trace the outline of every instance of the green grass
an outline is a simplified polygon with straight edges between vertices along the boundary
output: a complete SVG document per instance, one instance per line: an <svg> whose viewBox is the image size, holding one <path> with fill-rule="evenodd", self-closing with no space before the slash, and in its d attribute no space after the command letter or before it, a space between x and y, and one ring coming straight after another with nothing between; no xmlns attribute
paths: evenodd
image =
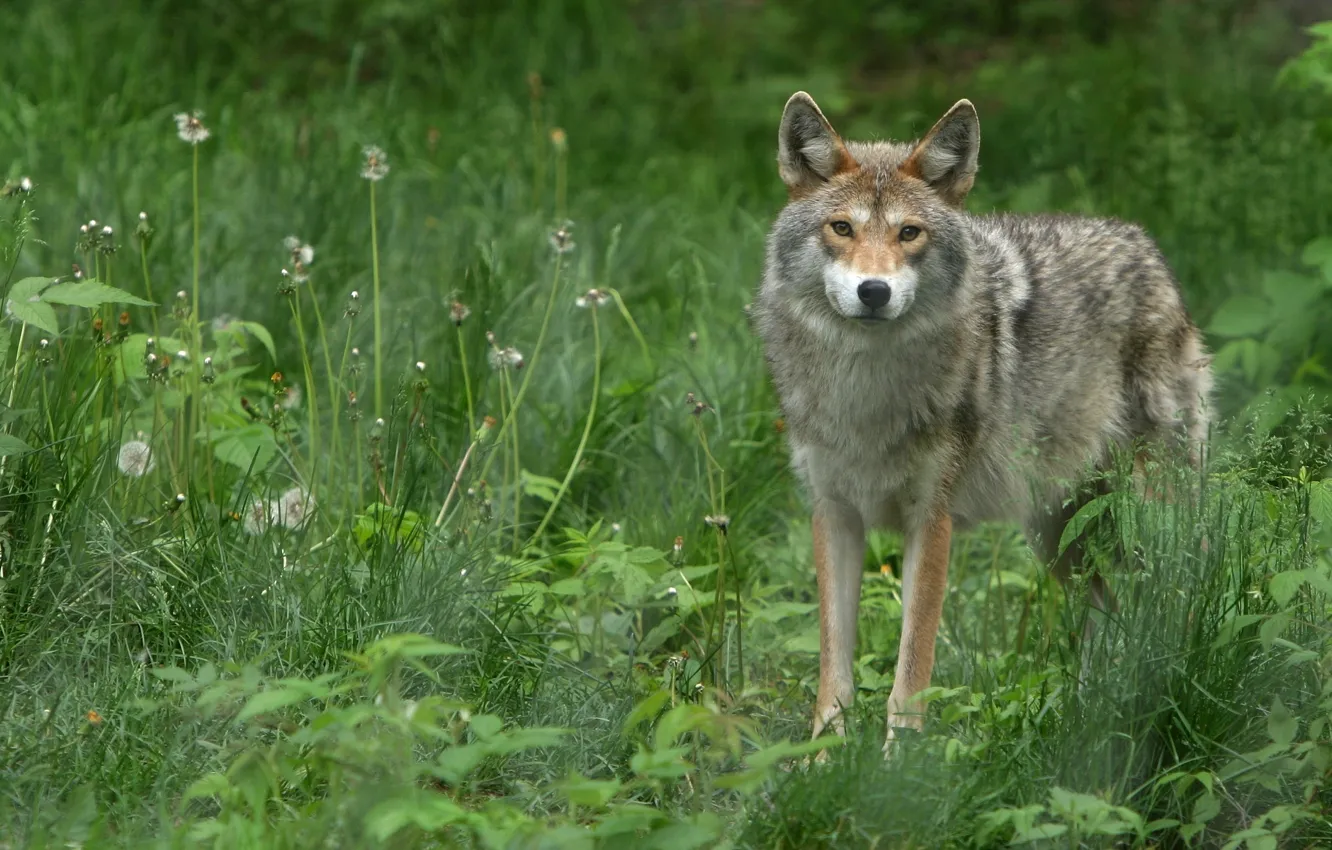
<svg viewBox="0 0 1332 850"><path fill-rule="evenodd" d="M1279 66L1300 46L1293 29L1226 3L1099 22L1034 2L990 33L919 12L851 15L833 32L820 5L533 3L487 12L468 4L238 4L203 17L176 4L139 2L103 9L62 2L10 4L0 14L11 41L0 58L0 168L36 187L0 199L0 285L20 297L0 336L4 450L0 490L0 841L16 846L622 846L1000 846L1013 839L1063 846L1310 846L1329 840L1328 524L1325 314L1332 280L1332 135L1326 91L1275 83ZM772 157L781 103L803 87L848 135L912 137L962 95L977 103L983 127L982 171L970 208L1106 213L1142 221L1163 245L1218 356L1223 424L1201 498L1161 507L1115 489L1095 530L1100 563L1128 551L1141 569L1114 577L1124 608L1075 690L1082 600L1043 576L1014 528L991 526L956 539L929 726L887 767L878 754L900 620L898 538L876 534L867 566L853 735L819 768L777 742L807 737L818 662L808 516L788 469L775 401L744 309L759 278L765 229L783 198ZM29 301L20 281L71 275L71 264L155 308L104 293ZM310 521L286 527L250 510L295 488L314 495ZM142 478L121 474L116 454L142 430L156 463ZM199 109L212 137L195 148L177 138L172 115ZM309 282L291 281L289 234L314 247ZM365 145L386 150L390 172L372 185L360 177ZM174 362L151 379L146 336ZM491 354L513 346L523 368L492 369ZM89 219L114 228L108 243L79 237ZM572 251L555 253L551 235L568 220ZM580 310L574 300L595 287L610 299ZM300 403L274 407L297 384Z"/></svg>

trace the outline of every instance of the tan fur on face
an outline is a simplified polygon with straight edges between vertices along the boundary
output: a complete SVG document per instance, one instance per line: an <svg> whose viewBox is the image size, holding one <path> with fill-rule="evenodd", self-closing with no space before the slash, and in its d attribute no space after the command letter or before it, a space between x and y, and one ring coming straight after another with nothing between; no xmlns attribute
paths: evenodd
<svg viewBox="0 0 1332 850"><path fill-rule="evenodd" d="M877 275L891 275L906 265L908 258L924 250L929 240L929 234L920 222L908 217L892 225L880 217L857 225L851 216L838 214L830 217L822 233L825 244L839 262L870 277ZM854 232L848 238L834 232L831 223L839 220L853 222ZM920 228L920 233L912 241L901 241L900 236L901 229L909 225Z"/></svg>

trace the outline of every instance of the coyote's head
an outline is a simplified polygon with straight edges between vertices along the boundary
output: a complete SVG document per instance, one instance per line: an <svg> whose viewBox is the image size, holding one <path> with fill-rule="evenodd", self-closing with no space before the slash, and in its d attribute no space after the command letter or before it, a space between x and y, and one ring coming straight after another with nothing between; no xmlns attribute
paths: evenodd
<svg viewBox="0 0 1332 850"><path fill-rule="evenodd" d="M771 244L774 269L792 297L812 297L811 309L827 312L817 296L822 296L835 315L870 327L901 318L914 308L944 305L959 282L966 259L960 214L977 169L980 124L972 103L961 99L917 143L843 141L808 94L797 92L786 104L779 131L778 171L789 190L789 202L775 223Z"/></svg>

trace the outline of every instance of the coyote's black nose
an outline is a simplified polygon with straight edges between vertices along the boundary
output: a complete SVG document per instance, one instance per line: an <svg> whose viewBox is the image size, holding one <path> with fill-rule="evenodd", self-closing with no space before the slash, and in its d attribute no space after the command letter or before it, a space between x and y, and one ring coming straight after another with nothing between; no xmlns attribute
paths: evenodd
<svg viewBox="0 0 1332 850"><path fill-rule="evenodd" d="M878 309L888 304L891 296L891 289L886 281L879 279L866 279L859 285L857 294L860 300L871 309Z"/></svg>

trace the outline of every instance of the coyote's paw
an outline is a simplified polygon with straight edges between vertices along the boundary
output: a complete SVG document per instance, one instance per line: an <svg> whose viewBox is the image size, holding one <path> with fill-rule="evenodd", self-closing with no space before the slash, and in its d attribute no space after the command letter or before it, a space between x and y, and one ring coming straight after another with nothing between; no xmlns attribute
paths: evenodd
<svg viewBox="0 0 1332 850"><path fill-rule="evenodd" d="M923 713L904 714L890 713L887 722L887 732L884 745L882 750L885 760L891 758L896 747L895 743L907 735L920 733L923 729L924 721Z"/></svg>

